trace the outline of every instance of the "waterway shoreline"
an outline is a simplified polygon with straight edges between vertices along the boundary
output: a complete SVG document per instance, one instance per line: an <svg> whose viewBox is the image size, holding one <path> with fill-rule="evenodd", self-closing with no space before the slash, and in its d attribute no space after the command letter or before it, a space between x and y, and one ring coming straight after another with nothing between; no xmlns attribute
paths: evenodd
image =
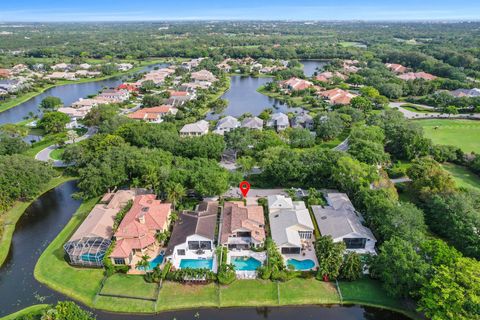
<svg viewBox="0 0 480 320"><path fill-rule="evenodd" d="M68 181L76 179L75 177L65 176L63 174L58 177L53 178L47 183L45 187L36 197L29 201L23 202L18 200L11 208L1 215L0 221L4 224L4 228L0 240L0 268L7 258L10 250L12 238L16 228L16 224L31 204L44 194L49 191L59 186Z"/></svg>
<svg viewBox="0 0 480 320"><path fill-rule="evenodd" d="M63 259L63 245L82 222L99 199L92 199L83 202L68 223L44 251L38 260L34 272L35 279L49 288L78 302L93 310L118 314L149 315L182 310L221 309L236 307L276 307L307 306L364 305L396 312L413 319L418 319L412 311L401 309L401 303L397 306L390 300L380 299L384 291L378 290L378 285L368 282L371 288L378 291L371 293L371 301L362 301L360 297L356 299L341 299L331 283L326 283L312 279L295 279L285 283L275 283L270 281L254 280L238 280L236 285L226 286L221 286L214 284L199 286L194 286L169 282L165 282L156 299L156 303L147 303L137 300L118 298L108 298L99 296L100 283L104 277L102 269L75 268L71 266ZM274 287L281 291L290 292L295 289L295 294L293 298L284 296L273 299L266 294ZM252 288L257 288L255 299L248 298L245 294L249 296ZM303 292L305 287L314 288L307 292ZM138 276L138 281L142 282L144 277ZM377 304L373 299L379 300Z"/></svg>
<svg viewBox="0 0 480 320"><path fill-rule="evenodd" d="M43 87L39 90L34 92L29 92L22 96L6 102L0 104L0 113L4 112L13 108L32 99L50 89L61 86L102 81L131 74L137 72L142 69L142 68L161 63L166 63L170 58L166 57L158 60L144 61L143 65L142 62L137 66L125 72L117 72L114 74L98 78L86 78L78 80L73 81L63 80L53 84ZM14 101L14 103L11 102Z"/></svg>

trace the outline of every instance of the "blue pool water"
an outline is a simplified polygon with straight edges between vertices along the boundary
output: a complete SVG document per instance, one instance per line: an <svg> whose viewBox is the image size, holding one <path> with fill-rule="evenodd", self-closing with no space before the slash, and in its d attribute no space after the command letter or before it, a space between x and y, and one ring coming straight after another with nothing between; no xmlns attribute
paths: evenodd
<svg viewBox="0 0 480 320"><path fill-rule="evenodd" d="M287 264L293 266L295 270L298 270L303 271L312 269L315 265L314 261L310 260L311 259L299 260L293 259L289 259L288 261L287 259Z"/></svg>
<svg viewBox="0 0 480 320"><path fill-rule="evenodd" d="M255 270L262 265L262 263L256 259L251 257L232 257L231 259L231 263L235 266L235 270L248 271L253 271Z"/></svg>
<svg viewBox="0 0 480 320"><path fill-rule="evenodd" d="M162 254L160 254L152 260L150 262L149 267L146 268L142 267L137 267L138 270L149 271L153 270L155 267L162 264L164 259L164 255Z"/></svg>
<svg viewBox="0 0 480 320"><path fill-rule="evenodd" d="M197 269L202 269L206 268L211 270L213 266L213 259L182 259L180 262L180 269L188 268Z"/></svg>

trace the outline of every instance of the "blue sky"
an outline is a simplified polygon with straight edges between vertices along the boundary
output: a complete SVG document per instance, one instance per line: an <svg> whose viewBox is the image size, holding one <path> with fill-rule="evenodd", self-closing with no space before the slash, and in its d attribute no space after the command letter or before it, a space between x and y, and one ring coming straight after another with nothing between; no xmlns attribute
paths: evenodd
<svg viewBox="0 0 480 320"><path fill-rule="evenodd" d="M292 0L207 0L183 0L177 1L167 0L74 0L0 0L0 21L121 21L144 20L201 20L222 19L227 20L234 19L251 20L255 19L264 20L283 20L287 19L300 20L474 20L480 20L480 0L474 0L373 0Z"/></svg>

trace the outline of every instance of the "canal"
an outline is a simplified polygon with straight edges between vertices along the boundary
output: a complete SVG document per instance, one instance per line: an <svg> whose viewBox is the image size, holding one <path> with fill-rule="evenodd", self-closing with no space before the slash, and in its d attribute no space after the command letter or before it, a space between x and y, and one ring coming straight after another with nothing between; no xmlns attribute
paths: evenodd
<svg viewBox="0 0 480 320"><path fill-rule="evenodd" d="M60 300L67 300L68 298L51 290L38 282L34 278L33 273L36 262L44 250L63 228L67 223L80 205L80 201L74 200L71 196L77 189L74 181L70 181L44 194L31 204L19 221L13 237L11 249L6 262L0 269L0 317L14 312L31 305L42 303L54 303ZM289 320L298 319L298 315L302 314L302 319L343 320L408 320L403 315L389 311L375 308L353 305L355 306L320 306L286 307L239 308L186 310L170 312L154 315L132 315L116 314L94 311L98 320L183 320L192 319L225 320L258 320L262 319L283 320Z"/></svg>

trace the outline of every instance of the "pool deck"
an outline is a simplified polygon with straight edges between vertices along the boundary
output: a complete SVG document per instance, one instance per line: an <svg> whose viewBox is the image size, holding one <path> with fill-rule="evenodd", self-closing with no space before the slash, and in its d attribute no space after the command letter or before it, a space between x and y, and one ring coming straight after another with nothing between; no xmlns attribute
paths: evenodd
<svg viewBox="0 0 480 320"><path fill-rule="evenodd" d="M146 273L146 271L144 270L139 270L136 268L136 264L141 260L142 256L142 254L138 253L134 255L130 264L131 268L130 269L127 273L128 274L142 275ZM165 252L166 248L162 247L158 247L156 246L154 250L150 249L147 250L144 254L148 255L150 258L149 262L150 261L154 260L157 256L161 254L162 251ZM160 265L160 266L166 261L164 260Z"/></svg>
<svg viewBox="0 0 480 320"><path fill-rule="evenodd" d="M287 261L289 259L304 260L308 259L313 261L315 263L314 267L309 270L315 270L318 266L318 260L316 256L315 249L314 245L311 240L305 240L305 246L302 250L300 254L282 254L283 258L284 258L285 264L288 268Z"/></svg>
<svg viewBox="0 0 480 320"><path fill-rule="evenodd" d="M265 263L267 257L266 256L266 252L256 252L249 250L232 250L228 252L227 260L227 264L233 263L232 262L232 257L251 257L259 261L263 264ZM236 274L238 279L253 279L257 278L257 271L243 270L236 270Z"/></svg>

